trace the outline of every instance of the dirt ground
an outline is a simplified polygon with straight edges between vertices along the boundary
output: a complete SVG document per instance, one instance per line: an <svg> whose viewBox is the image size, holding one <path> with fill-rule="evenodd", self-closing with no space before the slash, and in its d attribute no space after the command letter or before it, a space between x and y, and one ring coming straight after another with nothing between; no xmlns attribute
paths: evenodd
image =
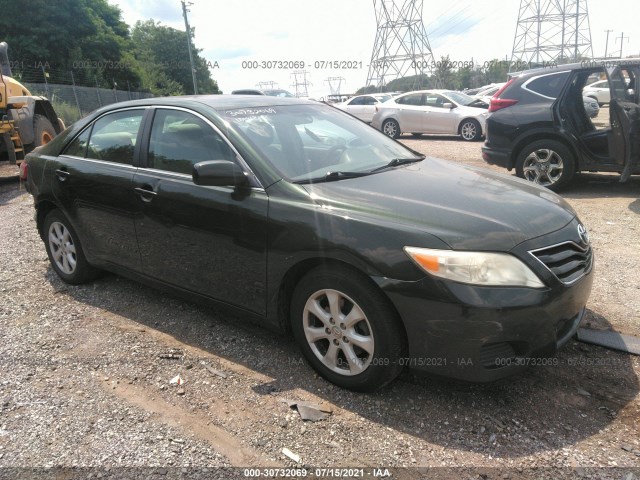
<svg viewBox="0 0 640 480"><path fill-rule="evenodd" d="M359 467L370 478L376 467L393 467L392 478L640 478L640 358L573 341L559 353L556 366L537 367L520 376L481 386L410 373L376 394L358 394L340 389L319 378L304 362L293 340L250 325L234 313L197 306L110 274L89 285L74 287L62 283L50 268L43 245L36 232L31 198L15 183L1 183L0 188L0 405L0 470L5 467L92 467L85 475L122 477L126 466L131 477L230 478L255 476L255 472L224 470L228 467L309 467L310 477L354 477L353 472L315 470L311 467ZM615 175L582 174L564 194L589 229L596 254L596 276L585 325L640 336L640 176L622 186ZM401 139L419 152L489 169L480 158L480 144L440 137L406 138ZM285 399L313 401L332 413L319 422L304 422ZM300 457L299 464L282 452L286 448ZM185 383L180 386L169 383L179 374Z"/></svg>

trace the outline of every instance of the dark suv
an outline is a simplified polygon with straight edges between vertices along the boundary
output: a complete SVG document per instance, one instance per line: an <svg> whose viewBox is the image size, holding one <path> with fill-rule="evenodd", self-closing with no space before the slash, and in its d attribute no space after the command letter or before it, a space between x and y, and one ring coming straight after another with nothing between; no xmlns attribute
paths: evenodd
<svg viewBox="0 0 640 480"><path fill-rule="evenodd" d="M515 75L492 99L486 126L486 141L482 150L484 159L487 163L505 167L510 171L515 167L517 176L557 191L568 183L576 172L587 171L620 172L622 181L626 181L632 173L640 173L640 112L639 97L640 59L625 59L611 62L588 62L530 71ZM611 91L611 101L609 107L610 121L606 128L596 128L585 109L583 101L583 89L589 82L604 76L608 78Z"/></svg>

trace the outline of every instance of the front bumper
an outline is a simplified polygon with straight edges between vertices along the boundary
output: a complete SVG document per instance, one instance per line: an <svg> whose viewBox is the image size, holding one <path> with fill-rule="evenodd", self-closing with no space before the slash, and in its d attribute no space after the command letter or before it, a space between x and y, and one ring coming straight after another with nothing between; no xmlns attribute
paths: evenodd
<svg viewBox="0 0 640 480"><path fill-rule="evenodd" d="M528 241L514 248L513 252L533 269L545 283L545 289L485 287L456 283L428 276L418 281L402 281L386 279L377 282L397 309L408 337L409 357L402 361L409 367L449 377L480 382L493 381L521 371L530 366L551 364L549 357L573 337L583 317L592 286L594 273L593 262L579 279L569 284L564 283L549 270L544 268L527 252L549 245L554 245L566 240L577 241L573 236L579 220L575 219L570 224L554 233Z"/></svg>

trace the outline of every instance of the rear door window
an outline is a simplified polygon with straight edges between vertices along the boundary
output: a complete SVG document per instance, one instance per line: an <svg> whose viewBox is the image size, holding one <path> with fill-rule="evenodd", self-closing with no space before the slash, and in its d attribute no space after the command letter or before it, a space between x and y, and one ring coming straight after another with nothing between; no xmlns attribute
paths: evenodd
<svg viewBox="0 0 640 480"><path fill-rule="evenodd" d="M412 95L407 95L403 97L396 99L396 104L419 106L423 105L423 94L410 94Z"/></svg>
<svg viewBox="0 0 640 480"><path fill-rule="evenodd" d="M543 76L535 77L524 84L523 88L539 95L552 99L557 98L562 90L570 74L571 73L568 71L544 75Z"/></svg>

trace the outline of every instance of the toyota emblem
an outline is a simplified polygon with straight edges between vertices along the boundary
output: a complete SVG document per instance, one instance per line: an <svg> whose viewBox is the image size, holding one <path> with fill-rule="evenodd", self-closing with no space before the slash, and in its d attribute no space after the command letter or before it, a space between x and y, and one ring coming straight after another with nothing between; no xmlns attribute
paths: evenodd
<svg viewBox="0 0 640 480"><path fill-rule="evenodd" d="M589 235L586 228L581 224L579 224L577 228L578 234L581 240L584 245L589 245L590 242Z"/></svg>

